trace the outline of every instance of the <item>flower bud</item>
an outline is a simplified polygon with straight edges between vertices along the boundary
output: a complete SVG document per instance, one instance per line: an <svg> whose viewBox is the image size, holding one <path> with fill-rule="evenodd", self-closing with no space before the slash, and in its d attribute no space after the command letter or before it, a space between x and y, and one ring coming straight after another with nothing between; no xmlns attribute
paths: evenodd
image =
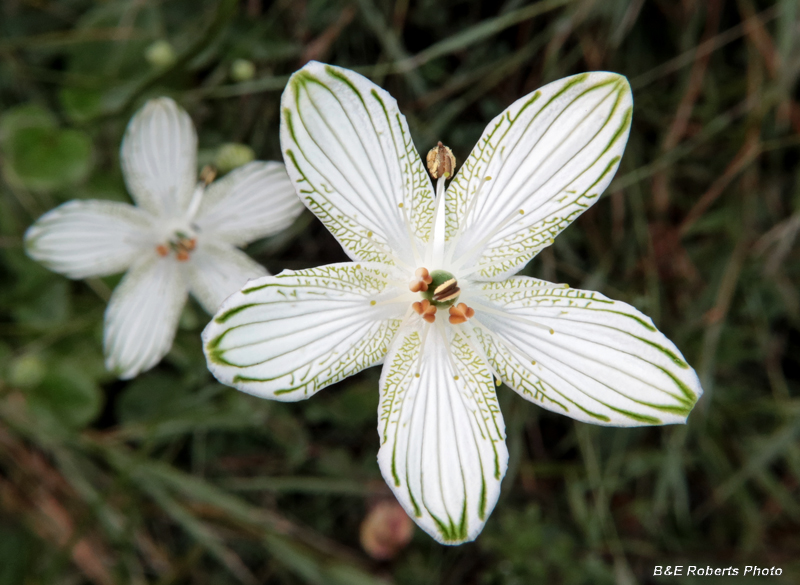
<svg viewBox="0 0 800 585"><path fill-rule="evenodd" d="M249 81L255 77L256 70L255 66L251 61L244 59L235 59L231 65L230 74L233 81L240 82Z"/></svg>
<svg viewBox="0 0 800 585"><path fill-rule="evenodd" d="M362 547L368 555L377 560L388 560L394 558L401 550L407 546L413 536L414 524L405 511L395 499L383 499L375 504L368 512L361 525L360 532L360 539Z"/></svg>
<svg viewBox="0 0 800 585"><path fill-rule="evenodd" d="M162 39L154 42L145 50L145 58L150 64L157 68L164 68L168 67L174 63L176 59L175 52L171 44L167 41Z"/></svg>
<svg viewBox="0 0 800 585"><path fill-rule="evenodd" d="M244 144L234 143L227 143L218 148L214 161L214 166L222 173L226 173L232 170L250 162L255 159L255 154L252 148Z"/></svg>

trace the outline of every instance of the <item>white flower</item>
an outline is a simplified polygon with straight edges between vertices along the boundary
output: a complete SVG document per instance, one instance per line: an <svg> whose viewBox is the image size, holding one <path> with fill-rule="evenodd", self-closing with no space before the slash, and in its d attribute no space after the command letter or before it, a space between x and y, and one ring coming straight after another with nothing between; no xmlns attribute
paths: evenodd
<svg viewBox="0 0 800 585"><path fill-rule="evenodd" d="M288 170L303 201L335 235L353 261L254 280L227 300L203 333L209 367L220 381L255 395L285 401L304 400L322 388L370 366L384 362L380 383L378 465L395 495L417 524L442 543L455 544L476 538L496 503L508 460L503 419L498 407L493 376L532 402L584 422L620 426L683 423L702 391L697 377L677 348L637 309L592 292L513 275L599 197L615 173L629 133L633 102L626 78L609 72L588 73L556 81L514 103L490 123L474 150L444 192L445 174L437 180L436 195L394 99L381 89L354 72L312 62L291 77L282 101L281 139ZM428 156L431 168L448 171L448 153L439 147Z"/></svg>
<svg viewBox="0 0 800 585"><path fill-rule="evenodd" d="M235 247L277 232L289 225L302 209L282 163L253 161L206 187L206 182L198 183L196 166L197 138L190 116L168 97L151 100L130 120L121 148L121 161L126 184L137 206L108 201L73 200L43 215L25 232L26 253L52 270L74 279L108 275L129 270L112 296L105 317L104 345L107 368L126 380L154 366L169 351L188 292L192 293L209 313L213 313L222 301L250 279L266 275L266 270Z"/></svg>

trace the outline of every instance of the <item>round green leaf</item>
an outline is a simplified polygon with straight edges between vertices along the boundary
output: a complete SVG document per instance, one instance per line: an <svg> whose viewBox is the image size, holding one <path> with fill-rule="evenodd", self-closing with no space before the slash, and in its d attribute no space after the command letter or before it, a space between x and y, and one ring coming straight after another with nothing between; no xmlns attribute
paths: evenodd
<svg viewBox="0 0 800 585"><path fill-rule="evenodd" d="M92 143L90 137L82 131L71 129L60 130L55 128L39 127L30 127L18 130L9 136L4 145L7 156L5 163L7 174L28 188L35 190L51 190L80 181L85 178L91 168Z"/></svg>

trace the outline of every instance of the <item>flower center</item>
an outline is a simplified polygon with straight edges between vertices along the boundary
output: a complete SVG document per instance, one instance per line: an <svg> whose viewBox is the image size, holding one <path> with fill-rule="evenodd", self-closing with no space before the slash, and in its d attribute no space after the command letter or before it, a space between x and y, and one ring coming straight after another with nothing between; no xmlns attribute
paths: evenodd
<svg viewBox="0 0 800 585"><path fill-rule="evenodd" d="M192 252L197 248L197 240L196 236L192 230L179 230L174 231L172 235L168 237L167 242L156 245L156 252L162 257L166 257L172 252L178 261L183 262L188 261Z"/></svg>
<svg viewBox="0 0 800 585"><path fill-rule="evenodd" d="M464 303L455 304L461 292L456 279L452 273L442 270L429 271L424 267L416 270L415 274L409 282L409 289L413 292L419 292L422 299L412 304L412 309L428 323L434 323L438 309L449 309L449 320L451 324L460 324L465 322L474 315L475 311Z"/></svg>

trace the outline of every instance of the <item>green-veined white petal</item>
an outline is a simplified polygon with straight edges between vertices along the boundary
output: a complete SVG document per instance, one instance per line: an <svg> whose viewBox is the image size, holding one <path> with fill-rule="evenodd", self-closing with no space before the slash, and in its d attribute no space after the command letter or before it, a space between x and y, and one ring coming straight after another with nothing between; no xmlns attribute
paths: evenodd
<svg viewBox="0 0 800 585"><path fill-rule="evenodd" d="M596 201L613 178L627 142L632 114L632 95L627 79L614 73L594 72L569 77L553 82L518 100L492 121L448 188L447 217L449 238L457 240L451 253L455 266L479 271L482 280L497 280L516 273L539 251L552 243L553 238Z"/></svg>
<svg viewBox="0 0 800 585"><path fill-rule="evenodd" d="M433 214L433 203L431 182L411 139L405 118L399 111L395 100L385 91L360 75L347 70L311 61L292 76L282 97L281 142L287 169L303 202L330 230L353 260L394 264L393 255L410 265L415 261L415 246L428 240Z"/></svg>
<svg viewBox="0 0 800 585"><path fill-rule="evenodd" d="M484 300L474 305L480 325L475 328L485 352L505 382L522 396L548 409L585 422L617 426L629 426L683 423L702 392L697 375L687 363L678 348L657 329L649 318L628 304L610 299L597 292L560 287L548 288L546 283L525 277L514 277L503 282L483 284Z"/></svg>
<svg viewBox="0 0 800 585"><path fill-rule="evenodd" d="M505 474L508 460L503 419L498 406L492 376L486 365L463 337L448 338L454 334L447 327L403 326L387 355L380 381L381 395L378 430L381 442L378 460L382 473L398 500L419 526L441 543L457 544L474 539L480 533L499 496L501 481Z"/></svg>
<svg viewBox="0 0 800 585"><path fill-rule="evenodd" d="M225 301L203 334L209 368L220 381L252 394L284 401L295 401L307 398L326 386L382 361L399 325L405 307L382 303L386 288L386 279L392 267L344 263L297 271L286 271L276 276L255 280Z"/></svg>

